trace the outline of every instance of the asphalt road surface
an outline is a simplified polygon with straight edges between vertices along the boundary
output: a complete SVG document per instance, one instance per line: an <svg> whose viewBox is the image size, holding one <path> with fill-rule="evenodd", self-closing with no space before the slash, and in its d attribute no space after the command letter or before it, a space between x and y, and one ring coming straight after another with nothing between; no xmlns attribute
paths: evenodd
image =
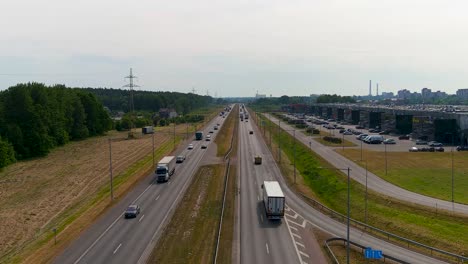
<svg viewBox="0 0 468 264"><path fill-rule="evenodd" d="M372 173L367 171L367 180L368 188L379 193L392 197L396 199L409 202L415 204L435 208L433 209L452 211L463 214L468 215L468 205L460 204L434 198L411 192L390 183L384 180ZM349 167L351 170L350 177L364 186L366 182L366 169L361 167L352 161L344 157L337 153L331 148L323 145L314 140L311 140L311 137L306 135L301 131L296 129L296 138L306 146L310 146L313 151L325 159L337 168L345 169ZM288 134L293 135L293 131L295 128L281 121L281 128L285 129ZM278 119L270 115L265 116L278 125Z"/></svg>
<svg viewBox="0 0 468 264"><path fill-rule="evenodd" d="M311 207L293 192L287 185L283 177L282 177L271 153L267 151L263 151L264 158L273 162L261 165L268 167L268 179L273 179L279 182L286 198L288 210L285 219L287 224L299 229L302 227L306 228L311 227L317 228L336 237L346 238L347 226L334 220ZM409 263L423 264L432 263L447 263L410 250L387 242L374 237L352 227L350 227L350 240L358 243L367 247L371 247L377 250L382 250L384 254L396 257ZM259 146L263 150L267 149L266 143L262 140ZM284 263L294 263L298 259L291 256L292 260ZM313 261L308 261L305 257L302 261L306 263L316 263ZM240 263L251 263L249 261ZM296 223L291 223L292 220ZM241 194L242 196L242 187Z"/></svg>
<svg viewBox="0 0 468 264"><path fill-rule="evenodd" d="M303 241L304 230L298 226L300 224L289 223L286 216L282 221L271 221L267 219L262 199L262 192L261 185L264 180L274 180L281 175L271 155L268 155L269 151L258 139L258 130L252 128L252 122L240 122L239 130L238 175L240 189L239 198L240 207L238 211L238 218L237 227L240 244L240 263L326 263L319 246L314 247L313 242L307 241ZM259 155L263 157L262 165L254 165L254 155ZM249 134L250 130L255 130L254 134Z"/></svg>
<svg viewBox="0 0 468 264"><path fill-rule="evenodd" d="M211 141L190 141L175 153L186 155L186 160L182 163L176 165L175 173L167 183L156 183L154 173L148 176L89 228L60 255L55 259L54 263L132 263L145 263L164 227L170 220L176 205L185 191L192 177L197 170L201 161L205 155L206 150L200 148L202 144L206 144L210 149ZM141 212L135 219L124 219L123 213L128 205L134 203L138 204L141 208ZM225 119L219 116L210 121L204 130L204 136L218 123L222 124ZM195 149L187 150L188 143L193 143ZM219 130L213 130L212 141L216 136Z"/></svg>

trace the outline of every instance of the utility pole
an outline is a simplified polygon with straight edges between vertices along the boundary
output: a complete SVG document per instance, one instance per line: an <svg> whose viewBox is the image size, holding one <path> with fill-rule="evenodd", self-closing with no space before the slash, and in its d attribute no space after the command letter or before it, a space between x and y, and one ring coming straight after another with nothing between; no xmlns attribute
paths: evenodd
<svg viewBox="0 0 468 264"><path fill-rule="evenodd" d="M280 125L281 121L279 119L279 127L278 131L279 137L278 136L279 144L279 153L278 151L279 159L279 163L281 163L281 129Z"/></svg>
<svg viewBox="0 0 468 264"><path fill-rule="evenodd" d="M153 169L155 165L155 160L154 153L155 149L154 148L154 133L155 133L153 130L152 137L152 159Z"/></svg>
<svg viewBox="0 0 468 264"><path fill-rule="evenodd" d="M129 79L129 84L123 86L124 88L127 87L129 88L130 94L129 102L130 120L130 127L129 138L133 138L133 133L132 129L134 128L134 121L135 117L134 112L134 102L133 93L134 87L139 87L139 86L134 84L134 79L136 79L138 77L132 74L132 68L130 68L130 73L129 75L125 77L125 79Z"/></svg>
<svg viewBox="0 0 468 264"><path fill-rule="evenodd" d="M109 155L110 171L110 186L111 200L112 202L114 198L113 195L113 178L112 161L112 153L111 142L111 138L108 139L109 145Z"/></svg>
<svg viewBox="0 0 468 264"><path fill-rule="evenodd" d="M176 123L174 119L173 132L173 149L175 149L176 143L176 133L175 135L176 127Z"/></svg>
<svg viewBox="0 0 468 264"><path fill-rule="evenodd" d="M294 165L294 182L296 185L296 140L295 131L297 130L293 130L294 138L294 163L293 161Z"/></svg>

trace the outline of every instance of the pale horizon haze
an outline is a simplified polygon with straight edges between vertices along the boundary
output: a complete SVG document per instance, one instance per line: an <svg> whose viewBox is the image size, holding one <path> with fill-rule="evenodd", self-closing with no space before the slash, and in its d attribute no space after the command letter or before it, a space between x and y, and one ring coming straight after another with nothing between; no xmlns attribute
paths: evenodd
<svg viewBox="0 0 468 264"><path fill-rule="evenodd" d="M379 92L396 92L402 89L420 92L423 87L454 94L457 89L468 88L467 62L468 58L468 2L455 0L447 1L422 0L402 1L341 0L249 1L244 0L232 1L191 1L51 0L45 1L17 0L0 3L2 32L0 36L0 91L18 83L39 82L49 85L62 84L71 87L93 87L122 88L127 82L124 78L132 67L137 79L138 90L190 92L193 88L197 93L220 97L252 97L257 93L275 96L305 96L315 94L367 95L371 79L375 96L375 84L379 82Z"/></svg>

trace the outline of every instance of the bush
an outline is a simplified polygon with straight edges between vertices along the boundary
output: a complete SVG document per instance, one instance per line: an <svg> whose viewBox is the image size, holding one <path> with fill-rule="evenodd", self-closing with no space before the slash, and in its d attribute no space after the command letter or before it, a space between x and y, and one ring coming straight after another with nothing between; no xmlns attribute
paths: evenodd
<svg viewBox="0 0 468 264"><path fill-rule="evenodd" d="M326 141L337 144L341 144L342 143L342 139L334 137L326 136L323 139Z"/></svg>
<svg viewBox="0 0 468 264"><path fill-rule="evenodd" d="M307 125L305 124L296 124L295 127L301 129L303 129L307 127Z"/></svg>

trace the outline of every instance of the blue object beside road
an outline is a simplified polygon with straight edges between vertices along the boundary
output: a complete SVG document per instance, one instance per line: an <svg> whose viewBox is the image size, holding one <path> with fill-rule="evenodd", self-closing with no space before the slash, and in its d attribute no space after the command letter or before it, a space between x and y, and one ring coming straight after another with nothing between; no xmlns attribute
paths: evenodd
<svg viewBox="0 0 468 264"><path fill-rule="evenodd" d="M367 249L366 247L364 254L366 259L381 259L383 255L381 250L372 250L371 246L370 248L369 246Z"/></svg>

